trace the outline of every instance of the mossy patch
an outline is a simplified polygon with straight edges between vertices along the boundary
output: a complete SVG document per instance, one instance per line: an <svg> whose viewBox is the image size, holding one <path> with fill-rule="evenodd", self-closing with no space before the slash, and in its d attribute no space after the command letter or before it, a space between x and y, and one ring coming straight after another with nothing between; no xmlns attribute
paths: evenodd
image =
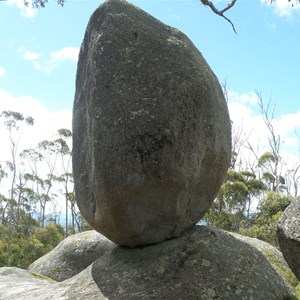
<svg viewBox="0 0 300 300"><path fill-rule="evenodd" d="M295 295L297 300L300 300L300 283L296 286L295 291Z"/></svg>
<svg viewBox="0 0 300 300"><path fill-rule="evenodd" d="M56 277L57 273L61 272L60 271L60 268L58 267L54 268L53 267L50 271L49 277L52 278Z"/></svg>
<svg viewBox="0 0 300 300"><path fill-rule="evenodd" d="M275 254L268 250L264 250L266 249L262 250L263 253L270 261L276 268L285 278L289 283L295 290L295 292L296 298L290 298L293 299L298 299L300 300L300 285L298 280L292 271L287 267L277 258Z"/></svg>
<svg viewBox="0 0 300 300"><path fill-rule="evenodd" d="M44 275L33 272L30 272L30 274L37 278L41 279L46 280L50 283L52 284L57 283L56 281L49 277L45 276Z"/></svg>

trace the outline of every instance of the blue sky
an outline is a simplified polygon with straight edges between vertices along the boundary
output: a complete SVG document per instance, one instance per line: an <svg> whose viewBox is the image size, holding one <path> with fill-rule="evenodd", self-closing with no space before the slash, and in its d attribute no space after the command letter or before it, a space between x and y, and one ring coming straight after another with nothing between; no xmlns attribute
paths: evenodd
<svg viewBox="0 0 300 300"><path fill-rule="evenodd" d="M215 15L198 1L194 0L149 0L137 1L132 2L164 22L181 30L188 35L202 53L222 83L226 80L230 89L242 93L256 90L261 91L266 99L272 98L277 104L278 114L294 112L300 108L300 91L298 83L299 78L300 62L298 55L300 48L300 15L295 11L288 16L280 16L275 6L266 6L258 0L247 1L239 0L234 8L227 13L237 27L238 35L234 34L228 22ZM41 100L51 111L71 107L74 93L74 81L76 69L76 64L74 60L66 58L56 62L51 61L51 54L65 48L72 47L79 49L89 17L101 2L92 0L82 1L67 1L64 8L57 6L54 0L50 1L46 8L38 10L34 17L25 17L15 5L8 5L2 2L0 7L1 11L0 28L2 28L0 44L1 50L0 67L4 68L6 74L0 79L0 87L16 95L30 95ZM31 61L25 58L26 53L36 53L40 58ZM43 65L41 71L33 66L37 62ZM220 0L220 8L227 3ZM45 72L47 65L50 70Z"/></svg>
<svg viewBox="0 0 300 300"><path fill-rule="evenodd" d="M297 127L300 131L300 95L299 80L300 60L298 56L300 49L300 11L299 6L291 10L287 0L278 0L270 6L265 0L238 0L236 4L226 15L234 22L238 35L233 32L229 23L214 14L197 0L132 0L133 3L167 24L180 29L190 38L201 52L221 82L226 82L230 91L229 108L233 122L239 126L240 121L246 129L254 133L254 140L259 136L267 141L267 132L259 126L263 126L259 117L254 90L261 92L265 101L272 100L276 107L275 127L285 140L291 151L298 151L299 141L293 133ZM63 8L57 5L55 0L49 0L46 8L35 11L29 8L25 9L22 5L22 0L10 0L0 3L1 16L0 21L1 34L0 45L1 52L0 61L0 111L7 109L19 110L40 119L39 129L45 132L62 126L67 127L71 125L71 112L75 87L75 77L78 52L90 15L103 1L85 0L68 0ZM226 7L227 1L214 1L218 7ZM42 136L35 132L37 138Z"/></svg>

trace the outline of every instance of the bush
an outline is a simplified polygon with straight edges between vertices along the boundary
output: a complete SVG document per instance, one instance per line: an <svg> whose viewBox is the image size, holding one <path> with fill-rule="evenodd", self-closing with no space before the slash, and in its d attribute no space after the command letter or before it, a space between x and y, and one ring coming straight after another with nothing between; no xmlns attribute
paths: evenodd
<svg viewBox="0 0 300 300"><path fill-rule="evenodd" d="M64 239L64 232L63 228L59 225L55 224L50 224L44 227L36 228L32 234L28 236L16 232L12 232L9 236L6 228L0 227L1 238L0 239L0 267L7 266L14 266L22 268L27 268L33 262L53 249L58 243Z"/></svg>

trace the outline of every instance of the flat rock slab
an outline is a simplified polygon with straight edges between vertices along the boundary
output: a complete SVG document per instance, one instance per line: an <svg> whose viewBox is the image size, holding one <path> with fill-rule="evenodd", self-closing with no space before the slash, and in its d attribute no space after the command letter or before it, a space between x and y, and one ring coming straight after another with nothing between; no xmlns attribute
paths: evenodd
<svg viewBox="0 0 300 300"><path fill-rule="evenodd" d="M181 234L185 230L197 223L210 207L223 180L230 162L231 152L231 127L227 106L219 82L200 52L183 33L162 23L145 12L123 0L108 0L95 11L90 19L80 51L77 71L73 118L73 165L76 201L82 214L92 227L119 245L135 246L156 243Z"/></svg>
<svg viewBox="0 0 300 300"><path fill-rule="evenodd" d="M277 235L280 247L284 257L291 269L300 281L300 197L296 198L298 199L293 200L283 213L278 223L277 230Z"/></svg>
<svg viewBox="0 0 300 300"><path fill-rule="evenodd" d="M287 282L282 268L278 269L266 256L263 251L258 250L257 245L269 249L271 254L280 257L276 264L281 263L290 272L278 250L271 246L262 245L259 241L248 238L238 238L226 232L202 226L197 226L193 229L188 231L178 238L171 239L160 244L133 249L115 246L78 275L59 283L47 282L41 286L41 279L36 278L30 281L30 286L26 286L28 276L32 276L24 271L20 274L18 268L0 268L0 280L1 300L22 299L27 300L36 298L41 300L60 299L132 299L136 300L145 299L201 299L205 300L212 299L269 299L286 299L294 294ZM19 287L12 290L12 286ZM105 247L106 241L102 240ZM34 280L37 284L34 288Z"/></svg>

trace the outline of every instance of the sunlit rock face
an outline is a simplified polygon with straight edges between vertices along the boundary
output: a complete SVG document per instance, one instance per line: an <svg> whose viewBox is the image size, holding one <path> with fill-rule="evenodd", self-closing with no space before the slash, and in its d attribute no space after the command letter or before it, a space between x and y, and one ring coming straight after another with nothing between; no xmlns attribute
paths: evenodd
<svg viewBox="0 0 300 300"><path fill-rule="evenodd" d="M177 236L194 225L208 210L223 180L230 161L231 143L230 123L227 106L218 80L200 53L189 39L181 32L162 23L143 11L123 0L110 0L101 5L91 16L80 51L77 73L73 117L73 164L76 198L80 211L93 228L107 237L117 244L131 247L161 242L166 239Z"/></svg>

